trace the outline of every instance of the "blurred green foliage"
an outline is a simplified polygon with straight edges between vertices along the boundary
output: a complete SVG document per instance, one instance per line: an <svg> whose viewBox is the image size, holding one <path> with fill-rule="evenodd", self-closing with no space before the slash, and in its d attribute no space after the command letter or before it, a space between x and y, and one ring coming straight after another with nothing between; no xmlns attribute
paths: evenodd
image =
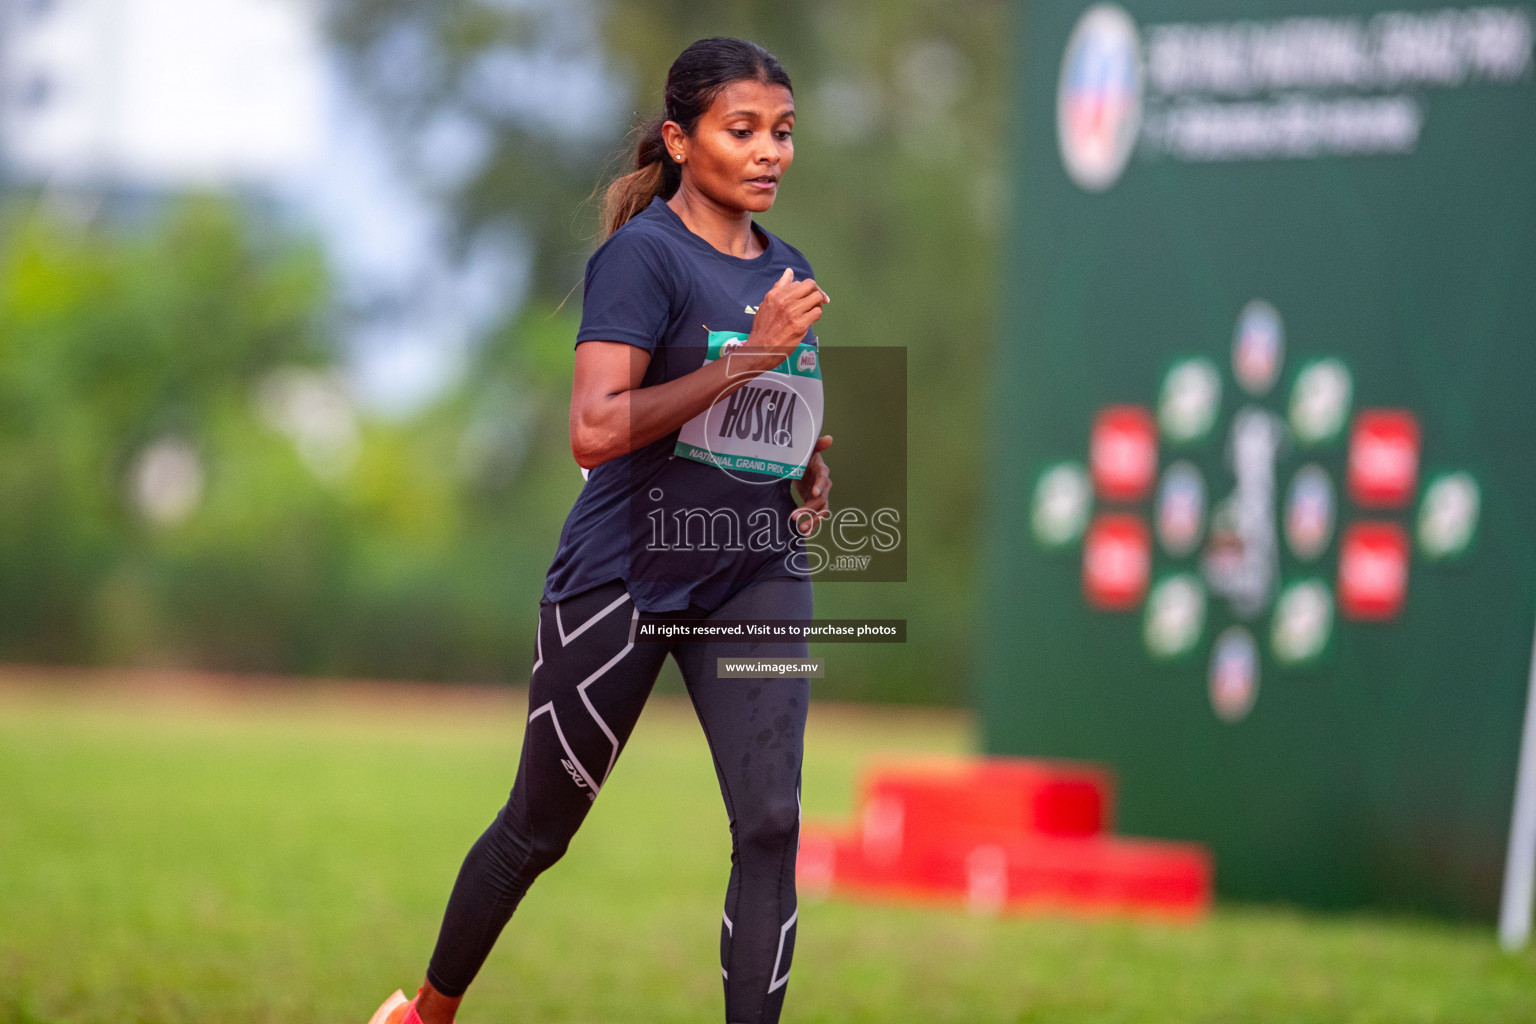
<svg viewBox="0 0 1536 1024"><path fill-rule="evenodd" d="M352 421L350 406L330 409L330 432L307 437L303 422L284 424L284 400L325 398L332 352L327 276L317 248L285 237L258 237L233 204L204 199L175 204L150 230L75 224L40 207L10 224L0 261L0 490L0 650L8 660L99 662L422 678L495 678L522 671L524 640L507 626L513 611L536 599L547 543L580 482L573 470L553 471L561 440L523 437L531 412L524 394L539 378L540 331L524 331L516 353L482 376L480 386L407 423ZM570 324L552 321L542 334L563 339ZM173 454L157 476L150 463L155 452Z"/></svg>
<svg viewBox="0 0 1536 1024"><path fill-rule="evenodd" d="M273 231L241 203L189 199L145 227L82 226L39 205L11 223L0 249L0 505L0 657L435 679L522 679L532 658L532 621L544 573L581 480L568 454L565 419L582 267L597 234L594 190L628 159L622 140L631 116L656 112L667 67L689 41L715 33L756 39L778 54L796 82L797 161L766 224L806 253L834 301L818 330L827 345L905 347L908 377L908 583L821 585L818 616L908 618L908 644L831 647L826 697L955 704L966 698L976 509L981 485L981 394L995 320L994 265L1006 212L1000 174L1010 12L999 0L868 2L511 4L490 0L337 0L329 27L345 68L397 140L403 165L452 212L460 254L486 232L512 232L535 252L532 298L480 344L461 385L409 421L374 421L335 401L336 307L318 246ZM523 97L498 96L488 68L505 58L597 62L624 115L603 131L571 132ZM880 430L901 396L866 396L860 407L829 408L826 428L835 435ZM481 140L480 158L446 179L427 160L446 123Z"/></svg>
<svg viewBox="0 0 1536 1024"><path fill-rule="evenodd" d="M320 360L326 275L314 249L284 245L262 253L230 206L193 201L180 207L153 231L116 233L75 223L44 206L12 218L0 258L0 494L0 639L7 657L44 660L137 657L148 647L175 647L199 622L177 622L178 604L197 606L243 587L206 584L221 568L267 562L261 543L276 524L316 515L316 489L281 445L254 428L249 391L262 370L281 363ZM156 530L134 514L130 497L134 461L147 447L170 438L209 463L207 507L180 530ZM262 578L313 586L287 553L270 561Z"/></svg>

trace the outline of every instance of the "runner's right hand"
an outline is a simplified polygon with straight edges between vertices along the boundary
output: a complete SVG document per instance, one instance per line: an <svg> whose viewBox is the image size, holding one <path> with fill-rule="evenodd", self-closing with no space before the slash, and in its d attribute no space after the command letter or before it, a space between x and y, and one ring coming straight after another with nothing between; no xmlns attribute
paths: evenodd
<svg viewBox="0 0 1536 1024"><path fill-rule="evenodd" d="M811 278L794 281L793 268L786 268L783 275L767 293L758 307L750 334L743 348L769 351L785 358L793 352L813 323L820 319L822 308L830 299Z"/></svg>

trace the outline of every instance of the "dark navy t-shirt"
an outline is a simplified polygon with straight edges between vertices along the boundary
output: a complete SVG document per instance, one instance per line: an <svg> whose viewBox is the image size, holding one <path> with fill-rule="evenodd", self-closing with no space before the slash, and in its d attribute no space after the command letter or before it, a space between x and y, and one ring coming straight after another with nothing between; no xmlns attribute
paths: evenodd
<svg viewBox="0 0 1536 1024"><path fill-rule="evenodd" d="M677 432L593 468L566 521L544 591L548 600L560 600L613 579L624 579L638 608L647 612L672 611L695 605L712 611L750 582L784 576L806 577L804 547L789 518L796 505L788 479L721 468L674 455ZM798 281L813 275L810 265L798 250L758 227L768 246L758 258L742 259L723 253L695 233L659 197L609 238L590 258L586 270L582 323L576 340L624 342L652 353L641 387L661 384L701 368L710 331L750 333L755 309L788 266ZM802 343L816 346L815 334L808 332Z"/></svg>

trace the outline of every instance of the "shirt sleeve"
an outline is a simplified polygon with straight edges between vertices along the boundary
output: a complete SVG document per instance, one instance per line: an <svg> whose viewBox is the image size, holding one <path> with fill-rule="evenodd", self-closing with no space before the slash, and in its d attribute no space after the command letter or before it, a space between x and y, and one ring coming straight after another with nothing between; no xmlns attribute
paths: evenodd
<svg viewBox="0 0 1536 1024"><path fill-rule="evenodd" d="M581 322L576 344L586 341L617 341L654 352L663 337L670 320L674 282L670 267L658 243L640 232L619 230L590 258L586 271Z"/></svg>

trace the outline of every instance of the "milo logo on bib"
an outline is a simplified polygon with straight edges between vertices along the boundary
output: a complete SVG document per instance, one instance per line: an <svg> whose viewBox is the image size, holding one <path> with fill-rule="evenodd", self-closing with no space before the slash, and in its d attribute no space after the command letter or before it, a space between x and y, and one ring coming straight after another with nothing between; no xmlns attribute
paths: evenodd
<svg viewBox="0 0 1536 1024"><path fill-rule="evenodd" d="M778 366L758 376L683 425L673 454L733 471L796 479L803 476L822 422L823 398L821 371L817 347L803 343ZM746 342L748 336L738 332L709 331L705 366Z"/></svg>

